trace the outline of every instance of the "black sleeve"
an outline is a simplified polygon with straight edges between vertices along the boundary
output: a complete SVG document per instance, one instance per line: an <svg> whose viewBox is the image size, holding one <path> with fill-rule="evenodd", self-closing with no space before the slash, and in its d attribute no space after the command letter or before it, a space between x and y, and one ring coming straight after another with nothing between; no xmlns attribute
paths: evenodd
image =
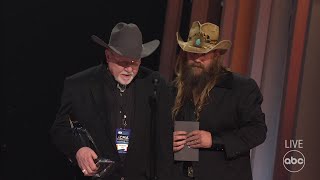
<svg viewBox="0 0 320 180"><path fill-rule="evenodd" d="M158 119L157 117L158 125L157 131L158 135L158 147L157 170L159 179L170 179L172 174L174 158L173 157L173 144L172 140L173 136L173 123L171 119L171 115L170 96L168 84L162 79L160 83L159 89L158 110Z"/></svg>
<svg viewBox="0 0 320 180"><path fill-rule="evenodd" d="M211 133L212 141L212 147L208 148L211 150L218 151L224 151L224 143L223 139L219 136L217 136L215 132L211 131L213 132L209 132Z"/></svg>
<svg viewBox="0 0 320 180"><path fill-rule="evenodd" d="M60 106L58 111L56 115L56 118L51 128L50 134L52 141L62 153L63 153L68 157L71 162L76 162L75 157L77 150L81 148L79 144L77 144L73 141L72 134L72 130L70 120L69 120L72 113L72 91L70 83L71 82L66 79L64 83L64 89L62 94Z"/></svg>
<svg viewBox="0 0 320 180"><path fill-rule="evenodd" d="M235 130L221 133L222 143L223 143L227 158L235 158L240 155L244 153L248 153L251 149L263 143L266 137L267 128L265 122L265 114L261 111L261 106L263 99L262 95L259 88L256 83L253 79L246 79L244 83L239 87L235 88L235 93L237 97L237 119L239 126L239 128Z"/></svg>

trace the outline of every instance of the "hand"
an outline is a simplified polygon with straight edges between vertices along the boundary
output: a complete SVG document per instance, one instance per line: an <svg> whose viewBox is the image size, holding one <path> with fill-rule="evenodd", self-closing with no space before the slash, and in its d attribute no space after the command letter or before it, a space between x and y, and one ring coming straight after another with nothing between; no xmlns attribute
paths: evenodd
<svg viewBox="0 0 320 180"><path fill-rule="evenodd" d="M173 136L173 152L176 152L181 150L185 145L187 136L187 132L185 131L174 131Z"/></svg>
<svg viewBox="0 0 320 180"><path fill-rule="evenodd" d="M203 130L197 130L190 132L187 136L187 137L186 141L188 146L192 148L210 148L212 145L212 138L211 133Z"/></svg>
<svg viewBox="0 0 320 180"><path fill-rule="evenodd" d="M76 154L76 158L78 163L78 165L86 177L87 176L93 176L96 172L98 169L94 162L94 159L97 159L97 155L91 148L87 147L83 147L79 149Z"/></svg>

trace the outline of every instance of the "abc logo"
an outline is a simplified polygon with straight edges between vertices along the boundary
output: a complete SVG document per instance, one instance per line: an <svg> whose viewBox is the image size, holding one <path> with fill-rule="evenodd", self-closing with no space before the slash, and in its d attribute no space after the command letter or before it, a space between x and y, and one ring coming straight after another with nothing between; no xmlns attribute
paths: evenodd
<svg viewBox="0 0 320 180"><path fill-rule="evenodd" d="M283 160L283 164L286 169L290 172L298 172L302 170L305 165L305 158L303 154L300 151L296 150L290 150L284 155Z"/></svg>

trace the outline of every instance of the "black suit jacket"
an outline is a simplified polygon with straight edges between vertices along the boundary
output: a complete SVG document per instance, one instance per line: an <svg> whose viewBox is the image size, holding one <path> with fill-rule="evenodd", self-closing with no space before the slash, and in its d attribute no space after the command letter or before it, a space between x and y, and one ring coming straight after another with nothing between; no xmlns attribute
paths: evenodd
<svg viewBox="0 0 320 180"><path fill-rule="evenodd" d="M105 65L101 64L67 78L65 79L63 94L61 100L61 105L51 130L51 134L53 141L57 146L70 160L75 161L75 154L82 145L75 143L72 139L72 133L68 119L69 116L84 125L93 138L103 157L113 159L111 160L120 161L115 144L115 139L113 139L110 130L110 113L108 110L106 93L108 93L103 86L103 79L107 72ZM159 81L157 88L158 102L156 125L156 139L154 139L157 155L157 174L160 179L166 179L170 176L171 166L173 162L172 143L172 124L170 116L170 109L168 101L169 90L165 82L158 73L143 67L140 67L139 71L134 80L135 85L134 94L135 98L134 107L134 117L130 125L132 130L128 152L124 161L122 170L115 173L106 179L120 179L121 176L127 179L148 179L149 175L150 159L150 133L151 111L149 100L154 91L153 79L158 77Z"/></svg>
<svg viewBox="0 0 320 180"><path fill-rule="evenodd" d="M203 108L200 114L200 125L199 129L211 132L213 139L213 147L209 149L200 149L198 169L194 174L198 174L199 180L209 180L213 179L226 180L252 180L250 160L250 150L264 142L266 136L267 128L265 122L265 116L261 109L261 105L263 98L257 85L253 79L245 77L235 73L227 72L221 78L210 92L210 96L208 102ZM177 90L173 87L173 93Z"/></svg>

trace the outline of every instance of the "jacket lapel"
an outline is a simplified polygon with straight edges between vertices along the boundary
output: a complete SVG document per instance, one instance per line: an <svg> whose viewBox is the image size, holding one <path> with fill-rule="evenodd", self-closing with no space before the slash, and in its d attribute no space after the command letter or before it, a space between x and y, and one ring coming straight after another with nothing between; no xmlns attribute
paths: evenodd
<svg viewBox="0 0 320 180"><path fill-rule="evenodd" d="M206 117L211 117L219 111L220 105L223 100L226 93L232 89L232 84L233 76L231 72L228 72L220 78L214 88L211 90L209 100L209 105L205 105L204 111L202 112L200 118L201 116ZM203 124L200 123L201 127ZM208 125L203 125L206 126Z"/></svg>
<svg viewBox="0 0 320 180"><path fill-rule="evenodd" d="M233 77L231 72L227 72L225 75L221 76L221 77L218 81L213 89L211 90L210 95L210 102L212 102L215 106L219 104L223 100L225 93L226 92L231 89L232 89L232 81Z"/></svg>
<svg viewBox="0 0 320 180"><path fill-rule="evenodd" d="M134 106L133 117L130 123L131 132L132 132L130 139L128 150L128 152L125 159L126 163L130 163L129 161L135 158L133 154L132 156L131 153L137 149L141 149L141 147L137 147L135 146L137 139L138 136L139 138L142 134L149 135L145 133L147 133L148 125L149 122L146 122L145 114L148 114L148 111L145 106L147 106L146 104L148 103L147 99L148 94L146 92L147 87L146 86L144 79L144 74L141 68L140 68L139 72L136 77L133 83L134 83ZM145 142L146 147L145 148L147 147L148 142Z"/></svg>
<svg viewBox="0 0 320 180"><path fill-rule="evenodd" d="M140 84L142 84L142 80L137 78L134 83L134 104L133 117L131 120L130 124L132 131L132 136L131 134L128 150L128 154L130 151L130 150L133 146L135 142L135 135L138 130L137 131L138 126L136 126L137 124L137 120L141 119L141 116L139 112L139 108L142 108L138 106L142 104L141 100L142 102L143 96L142 98L143 93L137 93L144 91L142 90L143 86Z"/></svg>
<svg viewBox="0 0 320 180"><path fill-rule="evenodd" d="M111 131L106 129L106 127L111 127L109 121L110 119L107 114L108 106L108 105L106 101L107 99L106 90L104 87L104 81L106 70L104 65L100 65L94 77L91 79L92 83L91 89L92 99L94 105L96 110L99 115L99 124L103 124L104 125L100 127L107 135L107 139L112 146L115 154L116 153L117 154L115 143L114 139L112 139Z"/></svg>

